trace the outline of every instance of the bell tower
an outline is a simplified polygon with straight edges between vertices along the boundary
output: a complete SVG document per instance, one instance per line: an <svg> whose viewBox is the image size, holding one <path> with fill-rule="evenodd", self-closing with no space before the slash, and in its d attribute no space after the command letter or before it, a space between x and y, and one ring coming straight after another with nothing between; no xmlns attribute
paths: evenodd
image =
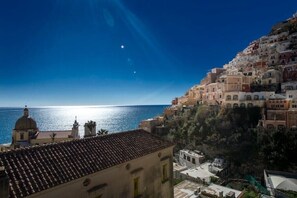
<svg viewBox="0 0 297 198"><path fill-rule="evenodd" d="M72 133L71 134L74 139L80 138L79 137L79 123L77 122L77 118L75 115L75 119L72 129Z"/></svg>
<svg viewBox="0 0 297 198"><path fill-rule="evenodd" d="M24 111L24 115L22 116L26 117L29 117L29 111L27 107L27 105L25 105Z"/></svg>

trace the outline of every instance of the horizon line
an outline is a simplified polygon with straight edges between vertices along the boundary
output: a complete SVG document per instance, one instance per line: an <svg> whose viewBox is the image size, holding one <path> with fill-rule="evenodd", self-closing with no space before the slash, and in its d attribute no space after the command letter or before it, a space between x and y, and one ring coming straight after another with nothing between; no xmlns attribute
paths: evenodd
<svg viewBox="0 0 297 198"><path fill-rule="evenodd" d="M172 105L168 103L169 104L127 104L109 105L36 105L29 107L27 104L27 108L89 108L104 107L116 107L133 106L161 106ZM24 106L0 106L0 108L25 108L25 104Z"/></svg>

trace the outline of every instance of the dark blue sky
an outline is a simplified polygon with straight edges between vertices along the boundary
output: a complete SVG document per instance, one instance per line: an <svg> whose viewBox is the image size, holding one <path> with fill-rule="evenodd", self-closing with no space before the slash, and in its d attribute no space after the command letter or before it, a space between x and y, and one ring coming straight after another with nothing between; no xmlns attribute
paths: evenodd
<svg viewBox="0 0 297 198"><path fill-rule="evenodd" d="M45 105L100 105L139 104L164 104L169 103L173 97L183 95L185 91L193 85L199 83L202 77L213 67L221 67L235 56L237 52L242 50L253 40L268 33L272 25L288 18L297 10L297 0L277 1L273 0L267 1L251 0L247 1L195 0L165 0L41 0L2 0L0 7L0 106L22 106L26 104L30 106Z"/></svg>

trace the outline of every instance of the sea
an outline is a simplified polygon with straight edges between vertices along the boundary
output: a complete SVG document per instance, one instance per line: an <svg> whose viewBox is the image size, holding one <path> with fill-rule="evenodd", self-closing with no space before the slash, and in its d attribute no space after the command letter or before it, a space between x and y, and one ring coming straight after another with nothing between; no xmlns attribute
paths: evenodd
<svg viewBox="0 0 297 198"><path fill-rule="evenodd" d="M137 129L139 124L143 120L148 119L162 114L164 110L168 105L138 105L133 106L66 106L44 107L39 107L29 108L29 116L35 120L40 131L63 130L71 130L73 124L75 119L80 123L79 132L82 138L84 134L84 124L88 121L95 121L97 130L103 129L107 130L111 133L120 132L130 130ZM0 144L7 143L11 143L11 134L15 126L15 122L23 115L23 108L16 108L0 107Z"/></svg>

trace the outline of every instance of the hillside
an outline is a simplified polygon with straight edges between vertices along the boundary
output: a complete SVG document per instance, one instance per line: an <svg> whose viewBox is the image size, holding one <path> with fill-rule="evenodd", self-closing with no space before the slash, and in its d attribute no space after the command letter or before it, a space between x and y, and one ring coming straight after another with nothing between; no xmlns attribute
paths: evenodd
<svg viewBox="0 0 297 198"><path fill-rule="evenodd" d="M185 95L174 99L171 106L165 110L163 117L147 121L149 130L173 141L177 144L176 150L187 148L204 152L209 159L219 156L223 156L231 162L233 169L231 176L242 177L248 173L260 177L263 173L263 169L295 171L297 166L297 162L294 154L297 150L297 51L297 14L290 18L273 26L269 34L251 42L244 50L240 52L228 63L221 68L214 68L202 79L200 84L195 85L187 91Z"/></svg>

